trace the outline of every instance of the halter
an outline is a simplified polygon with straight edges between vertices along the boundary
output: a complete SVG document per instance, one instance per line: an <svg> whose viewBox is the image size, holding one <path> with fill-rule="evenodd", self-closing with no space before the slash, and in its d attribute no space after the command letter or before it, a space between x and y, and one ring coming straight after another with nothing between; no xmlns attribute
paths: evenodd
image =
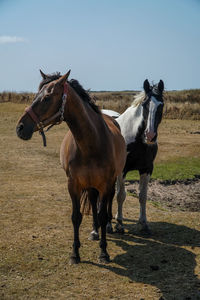
<svg viewBox="0 0 200 300"><path fill-rule="evenodd" d="M43 121L40 121L39 117L36 115L32 108L32 106L27 107L25 110L25 112L29 114L29 115L36 124L37 127L43 139L43 144L45 148L46 146L46 137L43 129L44 129L47 124L51 121L55 119L60 115L60 119L59 121L55 123L50 125L45 132L46 132L51 129L54 125L59 125L64 119L64 110L67 98L67 94L68 88L67 82L65 82L64 85L64 90L62 98L62 104L59 110L59 111L49 118Z"/></svg>

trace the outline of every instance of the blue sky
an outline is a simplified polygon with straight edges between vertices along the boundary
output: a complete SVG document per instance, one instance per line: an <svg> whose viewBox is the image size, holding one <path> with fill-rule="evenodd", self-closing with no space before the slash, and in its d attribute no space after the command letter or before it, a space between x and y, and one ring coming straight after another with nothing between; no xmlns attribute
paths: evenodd
<svg viewBox="0 0 200 300"><path fill-rule="evenodd" d="M0 91L36 91L40 81L39 68L45 73L51 73L59 71L63 74L71 68L71 78L76 78L86 89L99 90L141 90L145 79L156 82L163 78L166 90L200 88L200 0L72 0L36 0L32 1L22 0L0 0Z"/></svg>

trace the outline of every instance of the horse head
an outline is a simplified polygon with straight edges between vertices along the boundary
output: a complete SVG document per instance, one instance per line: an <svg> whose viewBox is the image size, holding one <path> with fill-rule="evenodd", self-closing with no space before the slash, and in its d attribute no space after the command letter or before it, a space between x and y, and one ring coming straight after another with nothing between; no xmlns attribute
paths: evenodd
<svg viewBox="0 0 200 300"><path fill-rule="evenodd" d="M18 137L24 140L29 140L32 136L35 131L39 131L43 136L43 141L45 136L44 135L43 128L49 125L59 124L63 119L65 101L66 101L67 86L66 82L71 71L62 76L57 76L57 79L53 79L49 80L45 74L40 71L43 78L43 85L40 84L39 90L30 106L26 108L24 113L20 119L17 124L16 130Z"/></svg>
<svg viewBox="0 0 200 300"><path fill-rule="evenodd" d="M162 116L164 103L163 99L164 83L161 79L159 83L151 86L148 81L147 78L144 82L143 87L145 92L145 96L144 100L142 104L143 108L143 116L145 125L145 129L144 133L145 137L145 141L148 143L155 143L157 138L157 130L160 123L162 119Z"/></svg>

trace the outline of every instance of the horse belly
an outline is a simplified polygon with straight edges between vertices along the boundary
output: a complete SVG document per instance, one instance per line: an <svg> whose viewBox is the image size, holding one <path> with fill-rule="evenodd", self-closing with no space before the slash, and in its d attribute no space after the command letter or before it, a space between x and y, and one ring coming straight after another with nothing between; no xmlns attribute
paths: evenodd
<svg viewBox="0 0 200 300"><path fill-rule="evenodd" d="M115 173L110 171L108 166L108 168L99 168L95 165L91 165L86 167L78 165L77 168L69 167L69 175L72 179L75 178L82 190L86 190L90 188L94 188L100 192L100 193L104 193L110 185L112 183L115 181Z"/></svg>
<svg viewBox="0 0 200 300"><path fill-rule="evenodd" d="M126 174L128 172L132 170L146 170L146 172L151 172L152 170L153 162L156 156L158 147L157 148L157 144L153 145L149 145L142 143L133 143L127 146L127 153L128 151L126 162L124 169L124 173Z"/></svg>

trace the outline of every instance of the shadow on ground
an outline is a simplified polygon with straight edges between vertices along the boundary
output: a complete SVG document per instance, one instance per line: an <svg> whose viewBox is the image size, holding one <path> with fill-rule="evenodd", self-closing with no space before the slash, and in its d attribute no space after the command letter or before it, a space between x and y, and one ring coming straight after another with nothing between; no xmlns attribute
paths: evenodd
<svg viewBox="0 0 200 300"><path fill-rule="evenodd" d="M113 263L109 265L97 264L89 262L84 263L96 265L96 266L107 269L121 276L127 277L130 282L138 282L155 286L160 290L165 300L177 299L184 300L190 300L200 299L200 281L195 273L196 261L196 255L192 252L196 247L200 247L200 231L195 230L187 227L163 222L150 223L151 228L154 233L150 238L138 235L134 232L135 225L132 220L126 219L126 234L122 235L115 234L108 236L108 240L112 241L123 250L123 254L118 255L113 259Z"/></svg>

